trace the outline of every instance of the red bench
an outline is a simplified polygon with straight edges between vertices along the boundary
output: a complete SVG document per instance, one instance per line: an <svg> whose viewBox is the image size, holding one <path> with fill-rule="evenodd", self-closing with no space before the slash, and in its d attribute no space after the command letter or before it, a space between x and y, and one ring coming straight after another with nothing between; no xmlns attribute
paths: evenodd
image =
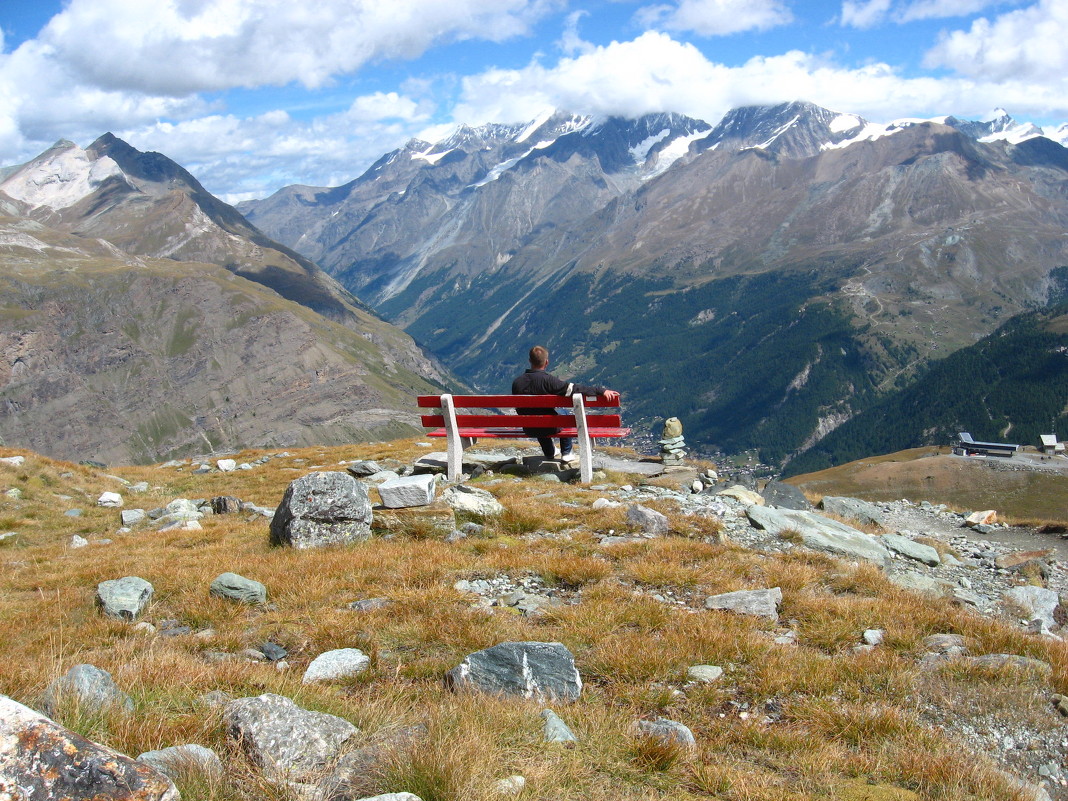
<svg viewBox="0 0 1068 801"><path fill-rule="evenodd" d="M630 434L630 428L622 428L619 413L587 414L587 409L619 408L619 399L611 401L598 397L543 395L445 395L418 396L418 407L437 410L436 414L422 414L422 425L430 430L427 436L447 438L447 475L450 480L456 480L462 472L462 454L465 447L482 438L528 439L525 428L555 429L554 437L565 436L576 438L579 449L580 477L583 482L592 481L592 440L596 438L618 438ZM519 413L515 410L546 408L571 408L573 413L553 415ZM479 413L466 413L470 409L479 410Z"/></svg>

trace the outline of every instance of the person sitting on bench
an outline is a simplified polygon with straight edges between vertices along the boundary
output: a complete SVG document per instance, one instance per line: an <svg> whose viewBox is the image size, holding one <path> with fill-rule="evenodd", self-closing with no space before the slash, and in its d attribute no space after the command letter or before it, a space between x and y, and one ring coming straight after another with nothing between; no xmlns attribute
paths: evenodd
<svg viewBox="0 0 1068 801"><path fill-rule="evenodd" d="M619 392L602 387L579 385L566 382L546 372L549 361L549 354L546 348L534 345L529 352L530 367L513 381L511 391L512 395L550 395L571 396L576 394L601 396L608 400L616 400L619 396ZM525 429L524 433L537 439L546 459L553 459L555 451L552 436L558 433L556 429ZM560 459L564 461L572 461L573 437L560 437ZM526 414L556 415L557 411L551 408L523 409Z"/></svg>

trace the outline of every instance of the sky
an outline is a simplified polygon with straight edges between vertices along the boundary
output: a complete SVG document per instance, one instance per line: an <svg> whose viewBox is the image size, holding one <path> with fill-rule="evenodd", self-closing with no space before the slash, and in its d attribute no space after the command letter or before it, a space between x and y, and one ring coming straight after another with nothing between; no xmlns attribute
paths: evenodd
<svg viewBox="0 0 1068 801"><path fill-rule="evenodd" d="M1019 120L1053 127L1068 120L1068 0L308 0L0 0L0 165L22 164L62 138L84 147L108 130L141 150L161 152L188 168L211 192L230 202L267 196L285 185L336 186L356 178L378 157L415 136L433 142L462 123L524 122L551 107L581 114L634 116L670 110L715 123L732 107L803 100L877 121L947 115L983 120L1002 107Z"/></svg>

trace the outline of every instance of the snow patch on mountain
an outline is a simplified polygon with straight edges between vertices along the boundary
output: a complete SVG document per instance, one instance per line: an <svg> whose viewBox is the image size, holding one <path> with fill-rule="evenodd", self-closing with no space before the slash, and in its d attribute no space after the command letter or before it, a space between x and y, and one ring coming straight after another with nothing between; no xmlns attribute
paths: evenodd
<svg viewBox="0 0 1068 801"><path fill-rule="evenodd" d="M709 129L703 129L687 135L678 137L672 141L655 154L655 161L650 170L643 175L643 180L648 180L664 173L677 161L688 153L691 144L707 135ZM716 148L718 144L709 149Z"/></svg>
<svg viewBox="0 0 1068 801"><path fill-rule="evenodd" d="M520 156L508 159L496 165L488 172L486 176L477 182L470 184L468 188L476 188L484 186L498 179L501 175L537 150L546 148L553 144L555 140L547 140L539 142L525 152Z"/></svg>
<svg viewBox="0 0 1068 801"><path fill-rule="evenodd" d="M781 126L765 141L757 145L744 148L742 150L757 149L767 149L771 144L800 120L800 115L796 115L789 121Z"/></svg>
<svg viewBox="0 0 1068 801"><path fill-rule="evenodd" d="M527 125L525 129L516 136L514 141L518 143L523 143L534 133L554 116L557 112L551 108L544 111L536 117Z"/></svg>
<svg viewBox="0 0 1068 801"><path fill-rule="evenodd" d="M629 151L636 164L642 165L648 156L650 150L657 144L670 135L670 129L664 128L658 133L648 137L636 145L629 148Z"/></svg>
<svg viewBox="0 0 1068 801"><path fill-rule="evenodd" d="M845 114L840 114L828 124L829 130L833 133L843 133L858 128L863 124L861 119L853 115Z"/></svg>
<svg viewBox="0 0 1068 801"><path fill-rule="evenodd" d="M436 165L438 161L456 148L450 148L437 153L432 153L433 145L426 150L421 152L412 153L411 160L423 160L432 165Z"/></svg>
<svg viewBox="0 0 1068 801"><path fill-rule="evenodd" d="M64 209L74 205L92 193L107 179L113 176L123 176L123 172L116 162L107 156L92 161L86 151L68 142L67 146L50 149L43 157L28 164L12 174L0 184L0 191L35 208L44 207Z"/></svg>

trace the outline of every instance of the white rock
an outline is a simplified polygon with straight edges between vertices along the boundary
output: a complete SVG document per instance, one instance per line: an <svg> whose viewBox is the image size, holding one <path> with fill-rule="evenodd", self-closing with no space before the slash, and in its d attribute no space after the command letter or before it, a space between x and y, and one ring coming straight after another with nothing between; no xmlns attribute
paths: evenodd
<svg viewBox="0 0 1068 801"><path fill-rule="evenodd" d="M103 492L97 500L97 505L101 507L114 508L123 507L123 500L120 494L113 492Z"/></svg>
<svg viewBox="0 0 1068 801"><path fill-rule="evenodd" d="M711 665L695 665L688 668L687 674L691 680L704 683L711 683L721 678L724 672L722 667Z"/></svg>
<svg viewBox="0 0 1068 801"><path fill-rule="evenodd" d="M402 477L385 481L379 485L378 489L383 505L389 508L403 508L423 506L430 504L434 501L436 490L436 477L431 474L422 474Z"/></svg>
<svg viewBox="0 0 1068 801"><path fill-rule="evenodd" d="M522 792L526 785L526 778L520 775L513 775L500 780L495 785L495 792L499 795L517 795Z"/></svg>
<svg viewBox="0 0 1068 801"><path fill-rule="evenodd" d="M237 469L237 464L235 460L231 459L221 459L216 461L216 464L219 470L223 472L230 472Z"/></svg>
<svg viewBox="0 0 1068 801"><path fill-rule="evenodd" d="M88 540L78 535L72 535L69 541L68 548L75 549L85 547L89 545Z"/></svg>
<svg viewBox="0 0 1068 801"><path fill-rule="evenodd" d="M0 464L2 464L11 467L18 467L24 464L26 458L22 456L14 456L12 457L6 457L0 458Z"/></svg>
<svg viewBox="0 0 1068 801"><path fill-rule="evenodd" d="M358 649L346 648L329 651L319 655L309 665L302 679L303 684L336 679L358 674L366 670L370 663L370 658Z"/></svg>

